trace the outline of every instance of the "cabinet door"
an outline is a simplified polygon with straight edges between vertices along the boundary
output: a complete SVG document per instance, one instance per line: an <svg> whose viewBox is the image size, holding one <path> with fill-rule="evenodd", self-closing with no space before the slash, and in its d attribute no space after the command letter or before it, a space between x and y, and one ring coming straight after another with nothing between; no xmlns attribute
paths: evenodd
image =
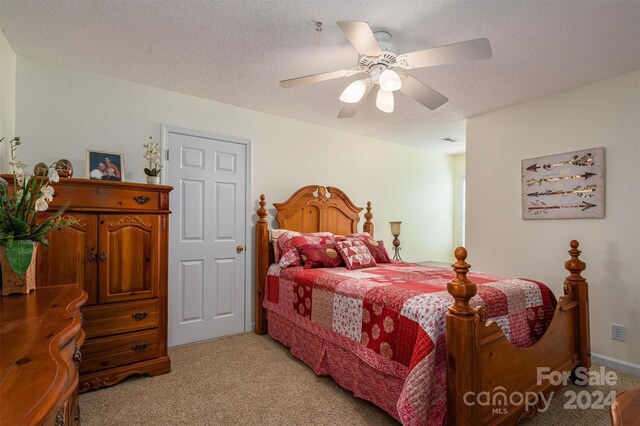
<svg viewBox="0 0 640 426"><path fill-rule="evenodd" d="M99 294L99 303L106 303L157 297L159 286L160 251L159 236L160 218L156 215L117 215L101 215L99 219L99 268L98 272Z"/></svg>
<svg viewBox="0 0 640 426"><path fill-rule="evenodd" d="M39 246L36 256L36 287L42 287L65 284L82 284L89 297L87 304L97 304L97 254L92 262L90 253L97 253L97 216L92 214L75 213L63 215L77 219L78 223L70 227L51 231L47 236L49 247ZM44 213L39 216L39 222L50 216L52 213Z"/></svg>

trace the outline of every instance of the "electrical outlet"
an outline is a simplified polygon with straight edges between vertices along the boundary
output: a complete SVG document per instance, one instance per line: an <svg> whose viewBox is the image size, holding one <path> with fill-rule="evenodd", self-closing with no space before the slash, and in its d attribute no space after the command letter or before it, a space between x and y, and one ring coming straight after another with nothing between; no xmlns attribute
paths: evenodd
<svg viewBox="0 0 640 426"><path fill-rule="evenodd" d="M611 324L611 339L616 340L624 342L625 340L625 325Z"/></svg>

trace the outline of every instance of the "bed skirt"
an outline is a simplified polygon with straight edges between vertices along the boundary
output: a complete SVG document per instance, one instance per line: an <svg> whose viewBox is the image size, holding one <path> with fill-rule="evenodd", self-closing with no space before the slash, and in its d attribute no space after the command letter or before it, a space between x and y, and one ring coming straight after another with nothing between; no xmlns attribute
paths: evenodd
<svg viewBox="0 0 640 426"><path fill-rule="evenodd" d="M330 375L340 386L352 392L355 396L371 402L378 406L399 421L397 403L405 381L397 377L389 375L374 369L353 353L306 330L273 311L268 312L268 332L270 336L289 348L291 353L311 367L315 374L322 376Z"/></svg>

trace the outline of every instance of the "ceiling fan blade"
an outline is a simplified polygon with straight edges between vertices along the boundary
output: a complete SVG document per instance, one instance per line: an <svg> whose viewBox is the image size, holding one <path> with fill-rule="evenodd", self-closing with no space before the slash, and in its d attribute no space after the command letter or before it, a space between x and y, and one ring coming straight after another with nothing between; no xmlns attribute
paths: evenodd
<svg viewBox="0 0 640 426"><path fill-rule="evenodd" d="M295 87L299 86L338 78L351 76L360 73L356 70L350 69L346 69L342 70L323 73L306 76L279 81L282 88L287 88Z"/></svg>
<svg viewBox="0 0 640 426"><path fill-rule="evenodd" d="M367 22L338 21L337 24L341 29L351 43L360 54L366 56L378 56L382 55L382 52L372 30Z"/></svg>
<svg viewBox="0 0 640 426"><path fill-rule="evenodd" d="M476 39L433 48L421 51L404 54L397 59L401 67L406 68L416 68L441 65L450 64L474 60L487 59L492 56L492 52L490 42L485 38ZM403 66L404 61L408 66Z"/></svg>
<svg viewBox="0 0 640 426"><path fill-rule="evenodd" d="M399 90L406 95L412 98L431 110L434 110L448 101L449 99L435 90L429 87L412 77L408 75L402 79L402 85Z"/></svg>
<svg viewBox="0 0 640 426"><path fill-rule="evenodd" d="M359 109L366 99L373 88L373 84L368 84L364 94L360 101L356 103L345 103L343 107L337 117L340 118L349 118L354 117Z"/></svg>

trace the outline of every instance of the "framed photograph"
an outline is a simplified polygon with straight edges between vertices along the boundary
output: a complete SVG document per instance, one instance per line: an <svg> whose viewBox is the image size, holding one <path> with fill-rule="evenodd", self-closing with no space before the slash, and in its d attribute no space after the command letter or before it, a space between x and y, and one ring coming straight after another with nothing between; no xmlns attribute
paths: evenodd
<svg viewBox="0 0 640 426"><path fill-rule="evenodd" d="M522 213L523 219L560 219L603 218L605 213L605 150L603 146L589 149L523 160L521 164L522 176Z"/></svg>
<svg viewBox="0 0 640 426"><path fill-rule="evenodd" d="M104 151L87 149L86 152L86 177L93 180L121 181L125 181L124 162L124 154Z"/></svg>

